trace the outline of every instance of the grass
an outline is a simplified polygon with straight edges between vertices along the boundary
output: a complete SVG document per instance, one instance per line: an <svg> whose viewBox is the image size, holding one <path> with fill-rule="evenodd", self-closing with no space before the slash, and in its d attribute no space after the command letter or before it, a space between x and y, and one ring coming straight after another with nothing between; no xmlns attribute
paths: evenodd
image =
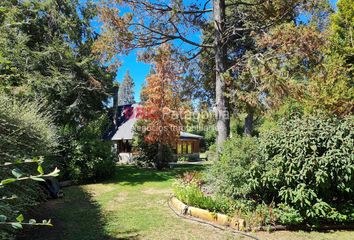
<svg viewBox="0 0 354 240"><path fill-rule="evenodd" d="M209 226L197 223L177 217L168 207L167 200L171 192L171 187L175 177L187 170L202 170L205 166L197 165L182 165L167 171L157 171L137 168L130 166L118 166L116 177L108 181L101 183L70 187L64 189L65 197L61 199L49 201L35 214L37 218L52 218L54 228L41 228L29 229L18 239L27 239L50 240L54 239L77 240L154 239L247 239ZM287 239L291 240L314 239L331 240L337 239L350 240L354 239L354 233L346 230L326 233L312 232L292 232L256 233L262 239Z"/></svg>

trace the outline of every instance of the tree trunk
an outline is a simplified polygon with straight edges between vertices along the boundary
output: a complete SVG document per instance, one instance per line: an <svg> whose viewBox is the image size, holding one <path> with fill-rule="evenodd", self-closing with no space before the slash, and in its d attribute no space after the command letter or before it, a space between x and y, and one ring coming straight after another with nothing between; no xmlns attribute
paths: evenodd
<svg viewBox="0 0 354 240"><path fill-rule="evenodd" d="M163 146L161 142L158 142L158 148L157 159L156 166L155 164L156 169L161 170L163 169L164 163L163 165L164 160L163 151Z"/></svg>
<svg viewBox="0 0 354 240"><path fill-rule="evenodd" d="M230 129L229 109L225 95L225 81L223 75L226 70L226 51L225 40L223 39L223 35L225 28L225 0L213 0L213 11L215 34L215 55L216 77L216 87L215 91L216 95L215 104L216 104L215 108L217 129L217 140L216 142L219 149L225 140L229 137Z"/></svg>
<svg viewBox="0 0 354 240"><path fill-rule="evenodd" d="M117 121L118 104L118 99L119 101L118 97L119 85L118 87L117 85L113 87L113 116L112 118L113 124L116 128L117 127L117 123L116 119Z"/></svg>
<svg viewBox="0 0 354 240"><path fill-rule="evenodd" d="M247 106L247 115L245 119L244 128L244 135L249 136L251 136L253 131L253 126L254 112L254 108L248 105Z"/></svg>

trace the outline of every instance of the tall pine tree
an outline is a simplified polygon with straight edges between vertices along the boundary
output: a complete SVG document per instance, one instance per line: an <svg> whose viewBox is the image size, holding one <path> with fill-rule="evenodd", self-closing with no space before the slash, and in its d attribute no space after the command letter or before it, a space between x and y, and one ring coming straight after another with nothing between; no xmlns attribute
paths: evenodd
<svg viewBox="0 0 354 240"><path fill-rule="evenodd" d="M118 105L123 105L132 104L135 102L134 97L134 83L129 71L128 69L120 86L118 96Z"/></svg>
<svg viewBox="0 0 354 240"><path fill-rule="evenodd" d="M112 93L112 86L114 74L98 62L91 52L92 45L97 35L89 24L96 15L96 5L90 1L81 4L76 1L47 1L35 0L31 1L0 1L0 90L17 98L30 100L41 99L54 116L55 124L59 126L66 124L74 127L83 126L105 112L105 102Z"/></svg>

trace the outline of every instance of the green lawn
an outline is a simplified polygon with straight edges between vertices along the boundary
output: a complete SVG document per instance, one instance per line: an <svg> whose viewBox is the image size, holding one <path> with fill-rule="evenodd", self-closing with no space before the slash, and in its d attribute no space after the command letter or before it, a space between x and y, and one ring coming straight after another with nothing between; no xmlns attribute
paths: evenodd
<svg viewBox="0 0 354 240"><path fill-rule="evenodd" d="M101 183L70 187L64 189L65 195L63 199L49 201L39 210L34 214L38 217L45 218L52 218L54 228L38 228L26 230L25 235L18 239L59 240L57 239L71 240L136 239L248 239L243 237L219 230L209 226L197 223L177 217L168 207L167 200L171 192L171 186L176 176L187 170L202 170L204 166L195 165L191 166L180 166L168 171L159 171L139 169L131 166L118 166L116 177L109 181ZM335 239L350 240L354 239L354 232L343 231L339 232L318 233L296 232L256 233L262 239L287 239L291 240L320 239L326 240Z"/></svg>

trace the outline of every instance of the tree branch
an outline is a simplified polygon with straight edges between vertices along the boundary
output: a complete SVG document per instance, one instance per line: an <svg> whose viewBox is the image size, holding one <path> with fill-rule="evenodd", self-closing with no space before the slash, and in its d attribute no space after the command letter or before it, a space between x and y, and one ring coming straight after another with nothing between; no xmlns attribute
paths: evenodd
<svg viewBox="0 0 354 240"><path fill-rule="evenodd" d="M226 7L236 6L241 5L250 6L254 6L259 5L264 3L264 1L260 1L255 3L251 3L242 1L236 1L238 2L229 3L231 4L226 4Z"/></svg>
<svg viewBox="0 0 354 240"><path fill-rule="evenodd" d="M162 32L159 30L154 29L139 23L132 24L132 25L136 25L141 27L155 34L161 35L170 40L174 40L179 39L191 45L203 48L211 48L214 46L212 45L200 44L190 40L184 37L179 31L176 25L171 21L169 21L178 35L167 34L167 33Z"/></svg>

